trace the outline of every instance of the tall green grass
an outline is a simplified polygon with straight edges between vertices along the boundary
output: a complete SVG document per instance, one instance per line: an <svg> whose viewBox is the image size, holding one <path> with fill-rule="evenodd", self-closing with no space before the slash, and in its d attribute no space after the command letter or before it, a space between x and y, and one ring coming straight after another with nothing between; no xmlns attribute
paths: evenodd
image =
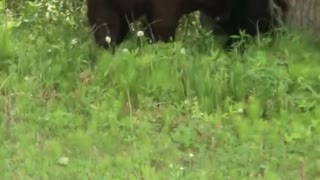
<svg viewBox="0 0 320 180"><path fill-rule="evenodd" d="M181 34L176 42L149 44L144 40L140 41L133 32L129 39L119 46L115 54L96 48L85 23L83 15L56 2L51 2L54 7L47 17L41 16L47 5L43 3L35 4L17 4L19 14L2 11L0 31L0 123L0 170L3 179L185 179L320 179L320 144L319 77L320 59L319 42L315 37L303 32L289 31L287 35L279 37L270 45L270 37L264 37L258 41L249 43L247 51L242 55L236 52L227 53L221 49L221 41L203 29L192 29L186 37ZM74 7L70 1L65 1L69 6ZM62 14L57 14L60 6Z"/></svg>

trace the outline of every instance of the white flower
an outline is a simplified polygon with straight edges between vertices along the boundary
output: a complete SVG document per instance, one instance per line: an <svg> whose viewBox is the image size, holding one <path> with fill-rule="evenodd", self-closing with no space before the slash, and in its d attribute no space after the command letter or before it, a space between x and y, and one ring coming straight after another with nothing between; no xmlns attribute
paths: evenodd
<svg viewBox="0 0 320 180"><path fill-rule="evenodd" d="M189 157L193 158L191 157L194 157L194 155L195 154L191 153L190 152Z"/></svg>
<svg viewBox="0 0 320 180"><path fill-rule="evenodd" d="M170 164L169 167L172 168L173 168L173 164Z"/></svg>
<svg viewBox="0 0 320 180"><path fill-rule="evenodd" d="M107 43L111 43L111 39L108 35L107 37L106 35L105 40Z"/></svg>
<svg viewBox="0 0 320 180"><path fill-rule="evenodd" d="M182 48L180 51L181 54L186 54L185 48Z"/></svg>
<svg viewBox="0 0 320 180"><path fill-rule="evenodd" d="M183 171L185 169L182 167L180 167L180 170Z"/></svg>
<svg viewBox="0 0 320 180"><path fill-rule="evenodd" d="M61 157L60 159L59 157L58 164L63 165L67 165L69 162L69 158L67 157Z"/></svg>
<svg viewBox="0 0 320 180"><path fill-rule="evenodd" d="M138 31L137 34L138 37L143 37L144 36L144 32L142 31Z"/></svg>
<svg viewBox="0 0 320 180"><path fill-rule="evenodd" d="M129 50L126 48L124 48L123 51L125 53L129 53Z"/></svg>
<svg viewBox="0 0 320 180"><path fill-rule="evenodd" d="M75 37L73 40L72 38L71 44L74 45L77 43L77 39Z"/></svg>
<svg viewBox="0 0 320 180"><path fill-rule="evenodd" d="M239 108L238 111L238 113L243 113L244 112L243 108Z"/></svg>

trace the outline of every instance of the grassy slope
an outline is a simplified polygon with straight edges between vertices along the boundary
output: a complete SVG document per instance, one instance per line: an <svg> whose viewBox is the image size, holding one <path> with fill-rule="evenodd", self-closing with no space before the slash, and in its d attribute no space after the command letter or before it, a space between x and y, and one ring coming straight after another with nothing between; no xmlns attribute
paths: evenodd
<svg viewBox="0 0 320 180"><path fill-rule="evenodd" d="M312 38L294 32L280 39L275 46L251 46L244 56L223 53L217 46L216 42L209 38L197 36L184 42L179 41L169 44L139 45L135 38L122 44L115 57L96 49L88 36L85 27L73 28L68 25L42 24L35 24L24 23L10 32L2 25L0 35L0 116L1 120L0 133L0 171L4 179L167 179L299 179L302 175L309 179L320 178L320 120L319 87L320 52ZM64 161L65 156L70 162L59 165L58 161ZM289 65L280 67L279 63ZM185 54L180 51L185 47ZM123 51L126 47L130 52Z"/></svg>

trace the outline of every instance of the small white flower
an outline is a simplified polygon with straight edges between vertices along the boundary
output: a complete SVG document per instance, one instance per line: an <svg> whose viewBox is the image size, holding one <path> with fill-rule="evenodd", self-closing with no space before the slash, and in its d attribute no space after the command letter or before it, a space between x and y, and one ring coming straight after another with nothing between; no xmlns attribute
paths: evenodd
<svg viewBox="0 0 320 180"><path fill-rule="evenodd" d="M169 167L172 168L173 168L173 164L170 164Z"/></svg>
<svg viewBox="0 0 320 180"><path fill-rule="evenodd" d="M107 43L111 43L111 37L107 36L106 35L105 40Z"/></svg>
<svg viewBox="0 0 320 180"><path fill-rule="evenodd" d="M193 153L189 153L189 157L192 157L190 158L194 157L194 154Z"/></svg>
<svg viewBox="0 0 320 180"><path fill-rule="evenodd" d="M181 54L186 54L185 48L182 48L180 51Z"/></svg>
<svg viewBox="0 0 320 180"><path fill-rule="evenodd" d="M129 50L126 48L124 48L123 51L125 53L129 53Z"/></svg>
<svg viewBox="0 0 320 180"><path fill-rule="evenodd" d="M72 38L71 44L74 45L77 43L77 39L75 37L73 40Z"/></svg>
<svg viewBox="0 0 320 180"><path fill-rule="evenodd" d="M185 169L182 167L180 167L180 170L183 171Z"/></svg>
<svg viewBox="0 0 320 180"><path fill-rule="evenodd" d="M69 162L69 158L67 157L63 157L59 158L59 159L57 163L61 165L67 165Z"/></svg>
<svg viewBox="0 0 320 180"><path fill-rule="evenodd" d="M138 37L143 37L144 36L144 32L142 31L138 31L137 34Z"/></svg>
<svg viewBox="0 0 320 180"><path fill-rule="evenodd" d="M239 108L238 111L238 113L243 113L244 112L243 108Z"/></svg>

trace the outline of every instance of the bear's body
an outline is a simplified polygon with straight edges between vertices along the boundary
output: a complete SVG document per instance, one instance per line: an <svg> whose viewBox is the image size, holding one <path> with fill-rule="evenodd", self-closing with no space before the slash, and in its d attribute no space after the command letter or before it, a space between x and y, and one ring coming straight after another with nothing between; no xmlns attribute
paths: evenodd
<svg viewBox="0 0 320 180"><path fill-rule="evenodd" d="M96 41L98 45L107 48L108 44L105 40L106 36L110 37L112 45L120 44L124 39L129 30L129 24L143 16L146 17L147 22L150 26L149 30L146 34L154 40L160 40L166 42L171 38L174 39L179 20L183 14L187 14L197 10L200 10L213 18L217 16L228 16L224 14L230 12L228 8L232 6L228 2L232 0L87 0L87 16Z"/></svg>

